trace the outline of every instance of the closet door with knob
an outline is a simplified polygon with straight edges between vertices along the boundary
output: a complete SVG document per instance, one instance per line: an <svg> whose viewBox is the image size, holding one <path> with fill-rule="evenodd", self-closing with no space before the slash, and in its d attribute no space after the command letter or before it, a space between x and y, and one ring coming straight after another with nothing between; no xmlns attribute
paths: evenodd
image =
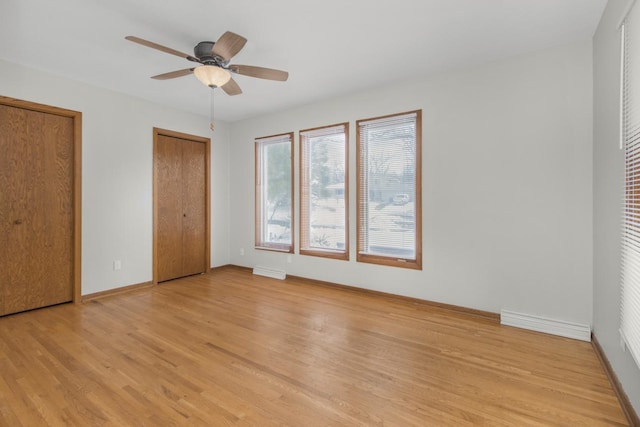
<svg viewBox="0 0 640 427"><path fill-rule="evenodd" d="M185 141L182 145L182 196L183 208L182 231L182 263L183 275L190 275L204 272L207 266L204 262L206 241L205 234L205 144L192 141Z"/></svg>
<svg viewBox="0 0 640 427"><path fill-rule="evenodd" d="M160 282L195 274L206 272L209 263L208 212L208 143L201 138L195 140L186 135L156 130L154 149L155 233L154 281Z"/></svg>
<svg viewBox="0 0 640 427"><path fill-rule="evenodd" d="M0 104L0 236L0 315L8 314L72 301L74 295L74 118L46 112Z"/></svg>

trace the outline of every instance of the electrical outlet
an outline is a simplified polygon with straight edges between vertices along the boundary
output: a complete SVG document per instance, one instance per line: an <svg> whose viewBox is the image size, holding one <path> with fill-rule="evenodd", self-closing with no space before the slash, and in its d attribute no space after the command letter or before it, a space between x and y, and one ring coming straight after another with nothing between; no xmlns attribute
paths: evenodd
<svg viewBox="0 0 640 427"><path fill-rule="evenodd" d="M245 254L244 250L242 247L239 252L240 252L240 256L244 256Z"/></svg>
<svg viewBox="0 0 640 427"><path fill-rule="evenodd" d="M288 254L290 255L287 255L287 263L290 263L291 265L292 261L292 255Z"/></svg>
<svg viewBox="0 0 640 427"><path fill-rule="evenodd" d="M114 260L113 263L113 269L114 271L121 270L121 260Z"/></svg>

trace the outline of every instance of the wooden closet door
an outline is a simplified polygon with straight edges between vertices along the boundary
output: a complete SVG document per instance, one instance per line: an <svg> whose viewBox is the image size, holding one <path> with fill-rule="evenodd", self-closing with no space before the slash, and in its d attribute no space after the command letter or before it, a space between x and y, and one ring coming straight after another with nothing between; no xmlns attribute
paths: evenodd
<svg viewBox="0 0 640 427"><path fill-rule="evenodd" d="M73 182L74 128L72 118L4 105L0 105L0 197L0 231L3 241L0 245L0 315L8 314L70 301L73 299L74 262Z"/></svg>
<svg viewBox="0 0 640 427"><path fill-rule="evenodd" d="M202 273L206 270L205 257L206 238L205 233L205 154L205 144L192 141L182 141L182 184L183 218L182 248L183 252L183 275L189 275Z"/></svg>
<svg viewBox="0 0 640 427"><path fill-rule="evenodd" d="M206 155L205 144L165 135L158 135L156 145L155 161L156 165L157 230L156 234L157 260L157 280L160 282L194 274L206 272L206 190L205 186L206 172Z"/></svg>
<svg viewBox="0 0 640 427"><path fill-rule="evenodd" d="M157 196L158 222L157 226L158 274L158 281L165 281L182 276L182 266L183 262L182 251L182 219L183 215L182 202L182 145L180 139L160 135L157 141L155 158L157 171L157 183L158 187Z"/></svg>

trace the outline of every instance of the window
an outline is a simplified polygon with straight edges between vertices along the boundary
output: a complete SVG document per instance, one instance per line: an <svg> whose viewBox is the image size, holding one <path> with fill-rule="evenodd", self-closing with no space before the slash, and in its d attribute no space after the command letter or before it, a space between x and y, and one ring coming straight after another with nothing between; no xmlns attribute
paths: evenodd
<svg viewBox="0 0 640 427"><path fill-rule="evenodd" d="M348 259L348 174L347 169L348 147L348 122L339 125L300 131L301 158L300 163L300 224L301 254L343 259Z"/></svg>
<svg viewBox="0 0 640 427"><path fill-rule="evenodd" d="M640 367L640 51L640 8L636 5L631 10L622 25L622 57L621 142L624 146L625 156L625 184L622 235L622 257L621 334L635 361Z"/></svg>
<svg viewBox="0 0 640 427"><path fill-rule="evenodd" d="M292 173L293 156L292 149L293 133L286 134L256 139L255 143L256 159L255 171L256 183L256 217L255 232L256 248L274 250L293 253L293 184Z"/></svg>
<svg viewBox="0 0 640 427"><path fill-rule="evenodd" d="M358 261L410 268L421 269L421 110L378 118L357 121L357 198L358 246L357 257Z"/></svg>

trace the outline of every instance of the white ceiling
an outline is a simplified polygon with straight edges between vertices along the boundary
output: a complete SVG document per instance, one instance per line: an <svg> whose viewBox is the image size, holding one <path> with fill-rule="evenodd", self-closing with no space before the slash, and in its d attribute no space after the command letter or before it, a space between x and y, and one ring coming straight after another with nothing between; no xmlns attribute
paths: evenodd
<svg viewBox="0 0 640 427"><path fill-rule="evenodd" d="M288 70L291 75L286 83L239 76L234 77L245 93L230 98L220 90L216 90L216 118L228 121L235 121L377 87L400 80L472 65L518 54L591 38L604 8L606 0L232 0L0 0L0 58L6 60L203 115L209 115L209 90L191 76L165 81L151 80L150 76L192 66L187 60L126 41L125 36L134 35L191 54L193 46L203 40L215 40L228 29L249 39L244 49L230 62Z"/></svg>

